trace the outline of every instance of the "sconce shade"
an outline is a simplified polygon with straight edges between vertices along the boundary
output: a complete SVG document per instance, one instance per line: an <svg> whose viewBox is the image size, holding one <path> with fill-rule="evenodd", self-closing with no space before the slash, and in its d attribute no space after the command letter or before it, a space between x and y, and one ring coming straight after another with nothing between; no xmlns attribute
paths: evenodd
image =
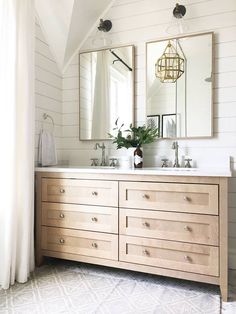
<svg viewBox="0 0 236 314"><path fill-rule="evenodd" d="M157 61L155 65L155 73L156 77L158 77L162 83L175 83L181 76L184 72L184 59L180 57L172 43L169 41L162 55Z"/></svg>

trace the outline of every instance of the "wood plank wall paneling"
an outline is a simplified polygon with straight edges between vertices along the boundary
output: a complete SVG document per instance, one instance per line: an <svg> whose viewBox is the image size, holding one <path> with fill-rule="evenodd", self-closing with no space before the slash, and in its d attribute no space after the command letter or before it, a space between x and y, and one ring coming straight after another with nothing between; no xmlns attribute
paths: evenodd
<svg viewBox="0 0 236 314"><path fill-rule="evenodd" d="M236 84L236 0L184 0L187 9L186 22L189 32L215 31L214 103L214 138L202 140L180 140L180 155L190 155L198 166L215 164L217 166L226 155L231 156L231 165L234 177L229 180L229 219L230 267L236 269L236 213ZM61 77L53 58L47 49L47 45L38 25L36 29L37 49L36 53L37 87L37 118L39 129L41 112L48 107L51 113L55 116L61 155L62 160L68 160L73 164L88 164L91 157L100 157L100 152L93 149L94 142L81 142L77 139L79 135L78 124L79 118L78 107L79 94L78 85L78 56L74 57L63 76L63 82L61 86ZM171 20L172 12L175 2L171 0L117 0L104 18L112 19L113 25L110 35L114 46L128 44L134 44L136 49L135 56L135 119L140 124L145 123L145 42L166 37L166 29ZM165 140L148 146L144 153L146 165L159 164L161 156L168 156L172 161L174 152L170 149L172 141ZM111 145L107 143L109 155L126 155L126 151L116 151ZM63 118L59 118L61 113L59 96L61 87L63 90L62 95L63 102L62 107ZM83 50L91 48L91 36L84 45Z"/></svg>
<svg viewBox="0 0 236 314"><path fill-rule="evenodd" d="M62 76L58 68L54 58L50 51L50 47L46 41L44 36L38 23L36 21L35 28L35 91L36 113L35 147L35 163L38 164L38 148L39 134L42 127L50 129L52 128L52 124L50 120L43 120L42 116L44 112L52 116L55 125L54 132L59 161L62 159Z"/></svg>

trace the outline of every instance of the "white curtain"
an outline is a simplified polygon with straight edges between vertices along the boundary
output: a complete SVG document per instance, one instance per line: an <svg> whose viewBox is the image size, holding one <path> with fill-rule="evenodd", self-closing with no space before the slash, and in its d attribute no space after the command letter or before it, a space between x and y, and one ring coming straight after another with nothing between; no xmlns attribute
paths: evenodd
<svg viewBox="0 0 236 314"><path fill-rule="evenodd" d="M110 87L110 68L109 60L108 51L103 50L97 53L97 60L95 80L94 87L94 95L92 117L92 131L91 138L98 139L106 139L108 135L107 134L110 130Z"/></svg>
<svg viewBox="0 0 236 314"><path fill-rule="evenodd" d="M0 192L0 288L7 288L16 281L24 283L27 279L34 266L33 233L34 183L34 28L35 30L34 19L35 13L33 0L0 0L0 110L1 114L0 125L0 143L1 147L0 160L1 169Z"/></svg>

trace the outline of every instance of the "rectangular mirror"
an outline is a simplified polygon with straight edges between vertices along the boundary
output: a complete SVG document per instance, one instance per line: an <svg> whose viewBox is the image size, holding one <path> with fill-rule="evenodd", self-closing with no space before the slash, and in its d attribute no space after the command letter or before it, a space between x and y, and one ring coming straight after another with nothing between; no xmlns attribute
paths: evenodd
<svg viewBox="0 0 236 314"><path fill-rule="evenodd" d="M131 46L120 47L80 53L79 58L79 65L80 69L79 78L79 102L80 122L79 126L80 134L80 140L109 140L108 135L115 126L115 121L119 118L120 122L124 123L124 127L128 127L134 121L134 47Z"/></svg>
<svg viewBox="0 0 236 314"><path fill-rule="evenodd" d="M187 36L146 43L146 104L147 124L151 126L155 126L159 128L159 133L161 138L181 138L208 137L212 136L212 95L213 33L206 33Z"/></svg>

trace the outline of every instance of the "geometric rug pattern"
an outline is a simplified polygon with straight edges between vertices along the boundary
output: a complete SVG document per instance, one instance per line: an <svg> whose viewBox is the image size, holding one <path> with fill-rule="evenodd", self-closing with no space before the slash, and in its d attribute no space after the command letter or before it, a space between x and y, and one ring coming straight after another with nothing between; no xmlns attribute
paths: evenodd
<svg viewBox="0 0 236 314"><path fill-rule="evenodd" d="M24 284L17 283L7 290L0 290L0 314L56 314L60 313L69 314L159 314L221 314L221 302L218 287L199 283L140 273L93 265L59 260L49 260L48 263L39 268L33 272L29 281ZM224 313L235 314L236 307L223 304Z"/></svg>

